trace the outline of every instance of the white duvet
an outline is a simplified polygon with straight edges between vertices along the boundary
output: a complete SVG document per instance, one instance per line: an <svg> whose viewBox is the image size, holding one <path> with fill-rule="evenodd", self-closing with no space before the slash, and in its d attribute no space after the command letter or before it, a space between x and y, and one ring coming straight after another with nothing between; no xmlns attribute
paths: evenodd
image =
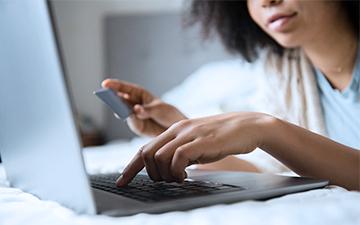
<svg viewBox="0 0 360 225"><path fill-rule="evenodd" d="M79 215L53 201L43 201L32 195L15 188L9 188L1 167L0 182L0 225L54 225L58 224L69 225L97 224L101 225L130 224L139 225L152 224L157 225L186 224L203 225L212 224L216 225L241 224L277 225L288 224L312 224L316 225L327 224L345 225L350 224L360 224L360 193L347 191L339 187L332 187L284 196L266 201L249 201L228 205L217 205L184 212L174 212L156 215L142 214L129 217L115 218L100 216ZM134 150L139 146L139 142L134 141L129 143L114 143L105 147L90 148L85 151L85 161L88 169L91 173L119 171L130 158Z"/></svg>
<svg viewBox="0 0 360 225"><path fill-rule="evenodd" d="M293 194L265 201L249 201L228 205L217 205L184 212L174 212L156 215L141 214L129 217L115 218L100 216L79 215L55 202L49 201L43 201L32 195L15 188L10 188L6 179L4 170L0 165L0 225L51 225L62 224L66 225L89 224L99 224L103 225L112 224L154 224L158 225L185 224L203 225L212 224L217 225L224 224L259 224L263 225L302 224L337 224L341 225L352 224L360 224L360 193L348 191L342 188L333 186L322 189ZM238 61L229 61L209 65L200 69L182 84L165 95L164 99L180 108L191 117L200 116L238 110L256 110L254 93L256 86L256 77L250 65L242 64ZM102 147L89 148L85 150L85 163L89 173L103 173L121 171L137 149L148 140L138 138L128 142L114 142ZM261 166L270 170L272 166L267 165L268 161L263 161Z"/></svg>

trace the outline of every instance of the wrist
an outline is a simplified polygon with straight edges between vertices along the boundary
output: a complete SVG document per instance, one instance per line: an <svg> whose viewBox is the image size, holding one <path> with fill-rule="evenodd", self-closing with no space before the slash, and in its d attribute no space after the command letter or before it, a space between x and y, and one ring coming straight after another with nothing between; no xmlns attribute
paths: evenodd
<svg viewBox="0 0 360 225"><path fill-rule="evenodd" d="M282 123L282 120L270 115L264 114L260 121L259 126L260 126L259 133L258 147L264 150L264 149L268 149L268 148L277 138L281 132L281 128L280 124Z"/></svg>
<svg viewBox="0 0 360 225"><path fill-rule="evenodd" d="M173 108L171 113L169 113L173 118L169 123L166 129L173 125L174 124L183 120L185 120L189 118L186 116L179 110L175 107L171 105L169 106Z"/></svg>

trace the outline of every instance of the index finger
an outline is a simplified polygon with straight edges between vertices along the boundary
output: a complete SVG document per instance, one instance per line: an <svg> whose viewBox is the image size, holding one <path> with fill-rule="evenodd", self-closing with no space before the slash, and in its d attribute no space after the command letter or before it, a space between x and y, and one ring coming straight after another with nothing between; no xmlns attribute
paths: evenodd
<svg viewBox="0 0 360 225"><path fill-rule="evenodd" d="M106 88L110 88L120 92L126 93L130 93L134 88L140 88L134 84L125 81L121 81L116 79L106 79L101 83L102 87Z"/></svg>
<svg viewBox="0 0 360 225"><path fill-rule="evenodd" d="M143 94L142 93L146 91L139 86L135 84L128 82L120 80L112 79L107 79L103 81L101 85L105 88L109 88L117 92L129 94L130 99L126 99L135 102L133 103L138 103L142 104L143 100L142 98Z"/></svg>
<svg viewBox="0 0 360 225"><path fill-rule="evenodd" d="M119 187L125 186L129 183L130 183L133 178L144 168L144 163L141 156L141 149L133 158L129 164L128 164L124 170L122 175L117 179L116 184Z"/></svg>

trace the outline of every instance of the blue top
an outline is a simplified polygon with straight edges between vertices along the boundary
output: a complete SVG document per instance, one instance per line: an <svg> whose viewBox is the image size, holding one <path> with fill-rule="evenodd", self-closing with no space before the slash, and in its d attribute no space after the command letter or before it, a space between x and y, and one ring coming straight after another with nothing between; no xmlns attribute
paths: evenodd
<svg viewBox="0 0 360 225"><path fill-rule="evenodd" d="M328 137L338 142L353 148L360 149L360 44L359 44L357 56L351 82L345 90L341 91L332 88L332 87L322 72L316 69L316 75L325 122Z"/></svg>

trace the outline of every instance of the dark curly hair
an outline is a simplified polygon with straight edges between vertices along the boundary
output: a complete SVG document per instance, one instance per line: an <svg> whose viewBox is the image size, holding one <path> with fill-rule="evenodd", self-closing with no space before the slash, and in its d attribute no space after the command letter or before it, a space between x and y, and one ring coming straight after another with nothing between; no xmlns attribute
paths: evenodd
<svg viewBox="0 0 360 225"><path fill-rule="evenodd" d="M208 39L213 30L219 35L225 47L232 53L238 53L246 60L250 62L258 58L258 50L262 48L267 48L278 55L282 55L284 52L284 48L275 41L258 26L252 19L248 11L246 0L232 1L222 0L193 0L191 4L190 17L188 24L192 25L198 22L201 23L204 37ZM359 0L340 0L341 3L358 38L359 38Z"/></svg>

